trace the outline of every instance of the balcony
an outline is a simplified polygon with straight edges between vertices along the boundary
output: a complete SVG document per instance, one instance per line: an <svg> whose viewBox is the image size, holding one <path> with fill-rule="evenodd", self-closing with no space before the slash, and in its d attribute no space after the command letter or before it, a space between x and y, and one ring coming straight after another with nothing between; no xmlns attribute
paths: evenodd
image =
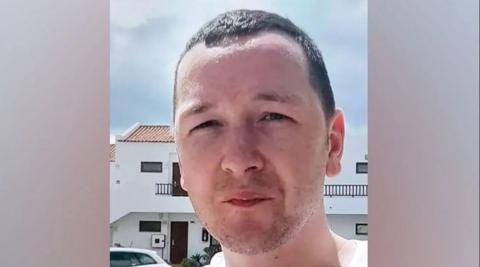
<svg viewBox="0 0 480 267"><path fill-rule="evenodd" d="M334 185L324 185L324 196L332 197L335 196L340 196L345 197L343 196L360 197L368 197L368 185L338 185L332 184ZM162 195L173 196L173 187L171 183L156 183L156 191L155 195Z"/></svg>
<svg viewBox="0 0 480 267"><path fill-rule="evenodd" d="M367 197L368 195L368 185L336 185L332 184L334 185L325 185L324 188L324 196L328 196L330 197L337 196L341 196L362 197Z"/></svg>
<svg viewBox="0 0 480 267"><path fill-rule="evenodd" d="M163 184L165 183L156 183L156 191L155 195L173 195L173 191L172 188L173 188L171 183Z"/></svg>

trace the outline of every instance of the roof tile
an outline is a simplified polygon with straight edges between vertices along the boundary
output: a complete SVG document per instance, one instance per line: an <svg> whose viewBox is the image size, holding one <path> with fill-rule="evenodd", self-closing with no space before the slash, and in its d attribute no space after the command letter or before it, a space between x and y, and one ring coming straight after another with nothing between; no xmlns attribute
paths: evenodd
<svg viewBox="0 0 480 267"><path fill-rule="evenodd" d="M171 135L169 126L161 125L141 125L125 139L120 142L153 142L170 143L174 143L174 137Z"/></svg>

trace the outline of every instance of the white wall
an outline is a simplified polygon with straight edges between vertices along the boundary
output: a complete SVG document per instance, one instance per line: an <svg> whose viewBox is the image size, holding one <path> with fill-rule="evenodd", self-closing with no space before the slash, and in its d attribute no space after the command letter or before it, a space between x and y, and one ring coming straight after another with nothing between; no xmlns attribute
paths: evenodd
<svg viewBox="0 0 480 267"><path fill-rule="evenodd" d="M327 220L329 224L332 231L341 236L348 239L368 240L368 235L356 235L355 232L356 229L355 226L356 223L368 223L367 215L327 215Z"/></svg>
<svg viewBox="0 0 480 267"><path fill-rule="evenodd" d="M140 182L152 182L167 183L171 182L171 162L170 153L176 153L175 144L171 143L153 143L131 142L117 142L117 146L116 161L118 165L118 169L121 171L123 179L132 179L137 177L141 178ZM140 161L158 161L163 162L163 173L140 173Z"/></svg>
<svg viewBox="0 0 480 267"><path fill-rule="evenodd" d="M145 248L147 249L158 250L151 247L151 234L168 234L168 227L166 221L162 222L161 229L161 233L143 232L139 232L139 221L162 221L166 218L165 214L159 213L145 213L133 212L135 213L130 213L119 220L115 222L110 225L111 236L112 236L111 242L111 246L117 243L123 246L128 247Z"/></svg>
<svg viewBox="0 0 480 267"><path fill-rule="evenodd" d="M353 197L349 196L334 196L330 197L328 196L324 196L324 205L326 214L368 214L368 198L360 196Z"/></svg>
<svg viewBox="0 0 480 267"><path fill-rule="evenodd" d="M188 197L176 197L164 195L155 195L156 190L155 183L172 183L172 163L177 161L175 146L173 143L147 143L125 142L116 142L116 161L113 167L112 174L110 180L110 190L111 194L110 203L110 223L130 212L174 212L193 213L193 208ZM159 161L163 163L163 169L161 173L146 173L140 171L140 165L142 161Z"/></svg>
<svg viewBox="0 0 480 267"><path fill-rule="evenodd" d="M149 249L157 251L157 253L165 259L170 260L170 222L175 221L181 221L188 222L188 241L187 256L189 257L196 253L203 254L203 248L209 245L209 241L205 242L201 241L202 229L203 226L194 213L161 213L135 212L133 213L129 213L110 225L111 237L111 246L117 243L121 244L123 246ZM139 232L139 221L143 220L162 221L161 229L161 233ZM166 238L165 249L151 248L151 234L165 234Z"/></svg>

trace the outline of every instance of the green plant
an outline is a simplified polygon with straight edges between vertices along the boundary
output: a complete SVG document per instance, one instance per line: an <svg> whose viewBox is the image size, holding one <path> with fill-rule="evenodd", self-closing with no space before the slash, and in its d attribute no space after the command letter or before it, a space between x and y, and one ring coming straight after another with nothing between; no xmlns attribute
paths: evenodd
<svg viewBox="0 0 480 267"><path fill-rule="evenodd" d="M202 255L197 253L188 258L183 259L180 265L182 267L199 267L210 264L211 259L216 253L221 251L221 246L217 244L218 245L210 245L210 246L203 249L205 254Z"/></svg>
<svg viewBox="0 0 480 267"><path fill-rule="evenodd" d="M189 258L201 264L202 262L202 255L201 255L198 253L193 255Z"/></svg>
<svg viewBox="0 0 480 267"><path fill-rule="evenodd" d="M202 256L202 261L200 261L204 264L209 264L211 260L212 257L217 253L221 251L221 246L218 244L214 244L207 247L206 247L202 250L206 253L203 255Z"/></svg>
<svg viewBox="0 0 480 267"><path fill-rule="evenodd" d="M183 259L180 265L182 267L200 267L202 266L201 263L191 258L187 258Z"/></svg>

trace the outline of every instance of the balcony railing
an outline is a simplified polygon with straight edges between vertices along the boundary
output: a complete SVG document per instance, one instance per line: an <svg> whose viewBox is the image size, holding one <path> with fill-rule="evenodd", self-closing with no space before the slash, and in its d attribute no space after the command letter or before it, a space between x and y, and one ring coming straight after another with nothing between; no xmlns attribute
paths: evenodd
<svg viewBox="0 0 480 267"><path fill-rule="evenodd" d="M330 196L328 197L337 196L349 196L353 197L358 196L368 196L368 185L325 185L324 188L324 196Z"/></svg>
<svg viewBox="0 0 480 267"><path fill-rule="evenodd" d="M324 196L330 196L328 197L337 196L349 196L353 197L360 196L368 196L368 185L324 185ZM171 196L173 192L171 183L156 183L156 195L169 195Z"/></svg>
<svg viewBox="0 0 480 267"><path fill-rule="evenodd" d="M167 184L161 183L156 183L156 195L172 195L172 184L168 183Z"/></svg>

